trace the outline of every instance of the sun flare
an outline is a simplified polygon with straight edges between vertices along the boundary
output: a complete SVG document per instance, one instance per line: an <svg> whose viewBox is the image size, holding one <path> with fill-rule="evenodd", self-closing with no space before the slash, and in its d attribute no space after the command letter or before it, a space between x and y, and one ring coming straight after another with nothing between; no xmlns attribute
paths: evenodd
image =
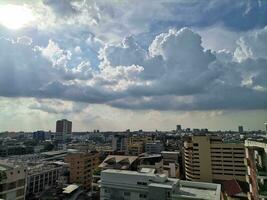
<svg viewBox="0 0 267 200"><path fill-rule="evenodd" d="M34 20L34 16L31 9L27 8L26 6L18 5L14 5L8 4L10 5L1 5L0 8L0 24L10 29L19 29L24 27L28 25Z"/></svg>

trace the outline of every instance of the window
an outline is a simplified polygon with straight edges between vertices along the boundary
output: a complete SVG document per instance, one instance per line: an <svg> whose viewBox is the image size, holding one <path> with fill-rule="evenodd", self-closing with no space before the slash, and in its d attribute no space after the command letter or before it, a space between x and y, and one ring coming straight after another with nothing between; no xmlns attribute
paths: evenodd
<svg viewBox="0 0 267 200"><path fill-rule="evenodd" d="M199 146L198 143L194 143L193 146Z"/></svg>
<svg viewBox="0 0 267 200"><path fill-rule="evenodd" d="M137 185L147 185L147 183L145 182L137 182Z"/></svg>
<svg viewBox="0 0 267 200"><path fill-rule="evenodd" d="M145 194L139 194L139 197L142 198L146 198L148 196Z"/></svg>
<svg viewBox="0 0 267 200"><path fill-rule="evenodd" d="M106 192L104 193L110 193L110 190L108 189L103 190Z"/></svg>
<svg viewBox="0 0 267 200"><path fill-rule="evenodd" d="M18 190L16 195L17 197L25 195L24 194L24 189L25 188L21 189Z"/></svg>
<svg viewBox="0 0 267 200"><path fill-rule="evenodd" d="M8 190L10 190L16 188L16 182L11 182L13 183L9 183L8 186Z"/></svg>
<svg viewBox="0 0 267 200"><path fill-rule="evenodd" d="M17 183L18 187L26 185L25 184L25 179L20 179L20 181L19 179Z"/></svg>
<svg viewBox="0 0 267 200"><path fill-rule="evenodd" d="M131 193L129 192L124 192L124 196L130 196Z"/></svg>

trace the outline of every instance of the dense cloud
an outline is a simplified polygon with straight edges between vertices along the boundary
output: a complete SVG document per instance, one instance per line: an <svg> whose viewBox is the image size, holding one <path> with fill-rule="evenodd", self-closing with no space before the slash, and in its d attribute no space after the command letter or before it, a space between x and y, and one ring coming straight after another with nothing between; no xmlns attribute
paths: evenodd
<svg viewBox="0 0 267 200"><path fill-rule="evenodd" d="M4 39L0 39L0 95L6 97L16 96L21 97L54 98L79 102L105 104L126 109L186 110L238 109L267 109L267 83L266 79L267 73L267 56L265 52L267 41L267 27L246 35L237 42L237 47L234 53L224 50L213 52L203 48L200 35L186 27L179 30L171 29L156 36L147 49L140 46L133 36L126 37L118 44L106 44L99 52L100 65L96 68L91 66L90 62L83 60L77 65L73 67L69 66L76 50L72 52L61 48L56 42L50 40L46 46L33 45L30 37L20 37L16 41ZM43 102L31 106L31 109L38 109L56 113L60 112L54 107L47 107ZM65 112L70 112L76 109L71 107Z"/></svg>

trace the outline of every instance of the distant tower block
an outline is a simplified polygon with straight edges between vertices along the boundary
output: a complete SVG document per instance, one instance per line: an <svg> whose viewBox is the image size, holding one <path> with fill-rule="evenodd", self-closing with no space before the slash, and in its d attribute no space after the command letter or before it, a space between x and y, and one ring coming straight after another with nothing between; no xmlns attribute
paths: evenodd
<svg viewBox="0 0 267 200"><path fill-rule="evenodd" d="M267 134L267 122L264 123L265 127L265 131Z"/></svg>
<svg viewBox="0 0 267 200"><path fill-rule="evenodd" d="M182 130L182 126L181 125L177 125L176 128L177 131L181 131Z"/></svg>
<svg viewBox="0 0 267 200"><path fill-rule="evenodd" d="M244 126L238 126L238 131L239 133L243 133L244 132L243 127Z"/></svg>

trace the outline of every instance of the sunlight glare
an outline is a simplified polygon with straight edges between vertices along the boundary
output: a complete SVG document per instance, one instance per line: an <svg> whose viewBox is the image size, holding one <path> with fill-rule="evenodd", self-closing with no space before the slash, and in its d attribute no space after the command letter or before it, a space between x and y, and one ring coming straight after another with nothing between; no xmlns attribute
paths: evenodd
<svg viewBox="0 0 267 200"><path fill-rule="evenodd" d="M19 5L13 5L10 4L6 5L1 5L0 8L0 24L10 29L19 29L24 27L34 20L34 16L31 9L30 9L25 6Z"/></svg>

